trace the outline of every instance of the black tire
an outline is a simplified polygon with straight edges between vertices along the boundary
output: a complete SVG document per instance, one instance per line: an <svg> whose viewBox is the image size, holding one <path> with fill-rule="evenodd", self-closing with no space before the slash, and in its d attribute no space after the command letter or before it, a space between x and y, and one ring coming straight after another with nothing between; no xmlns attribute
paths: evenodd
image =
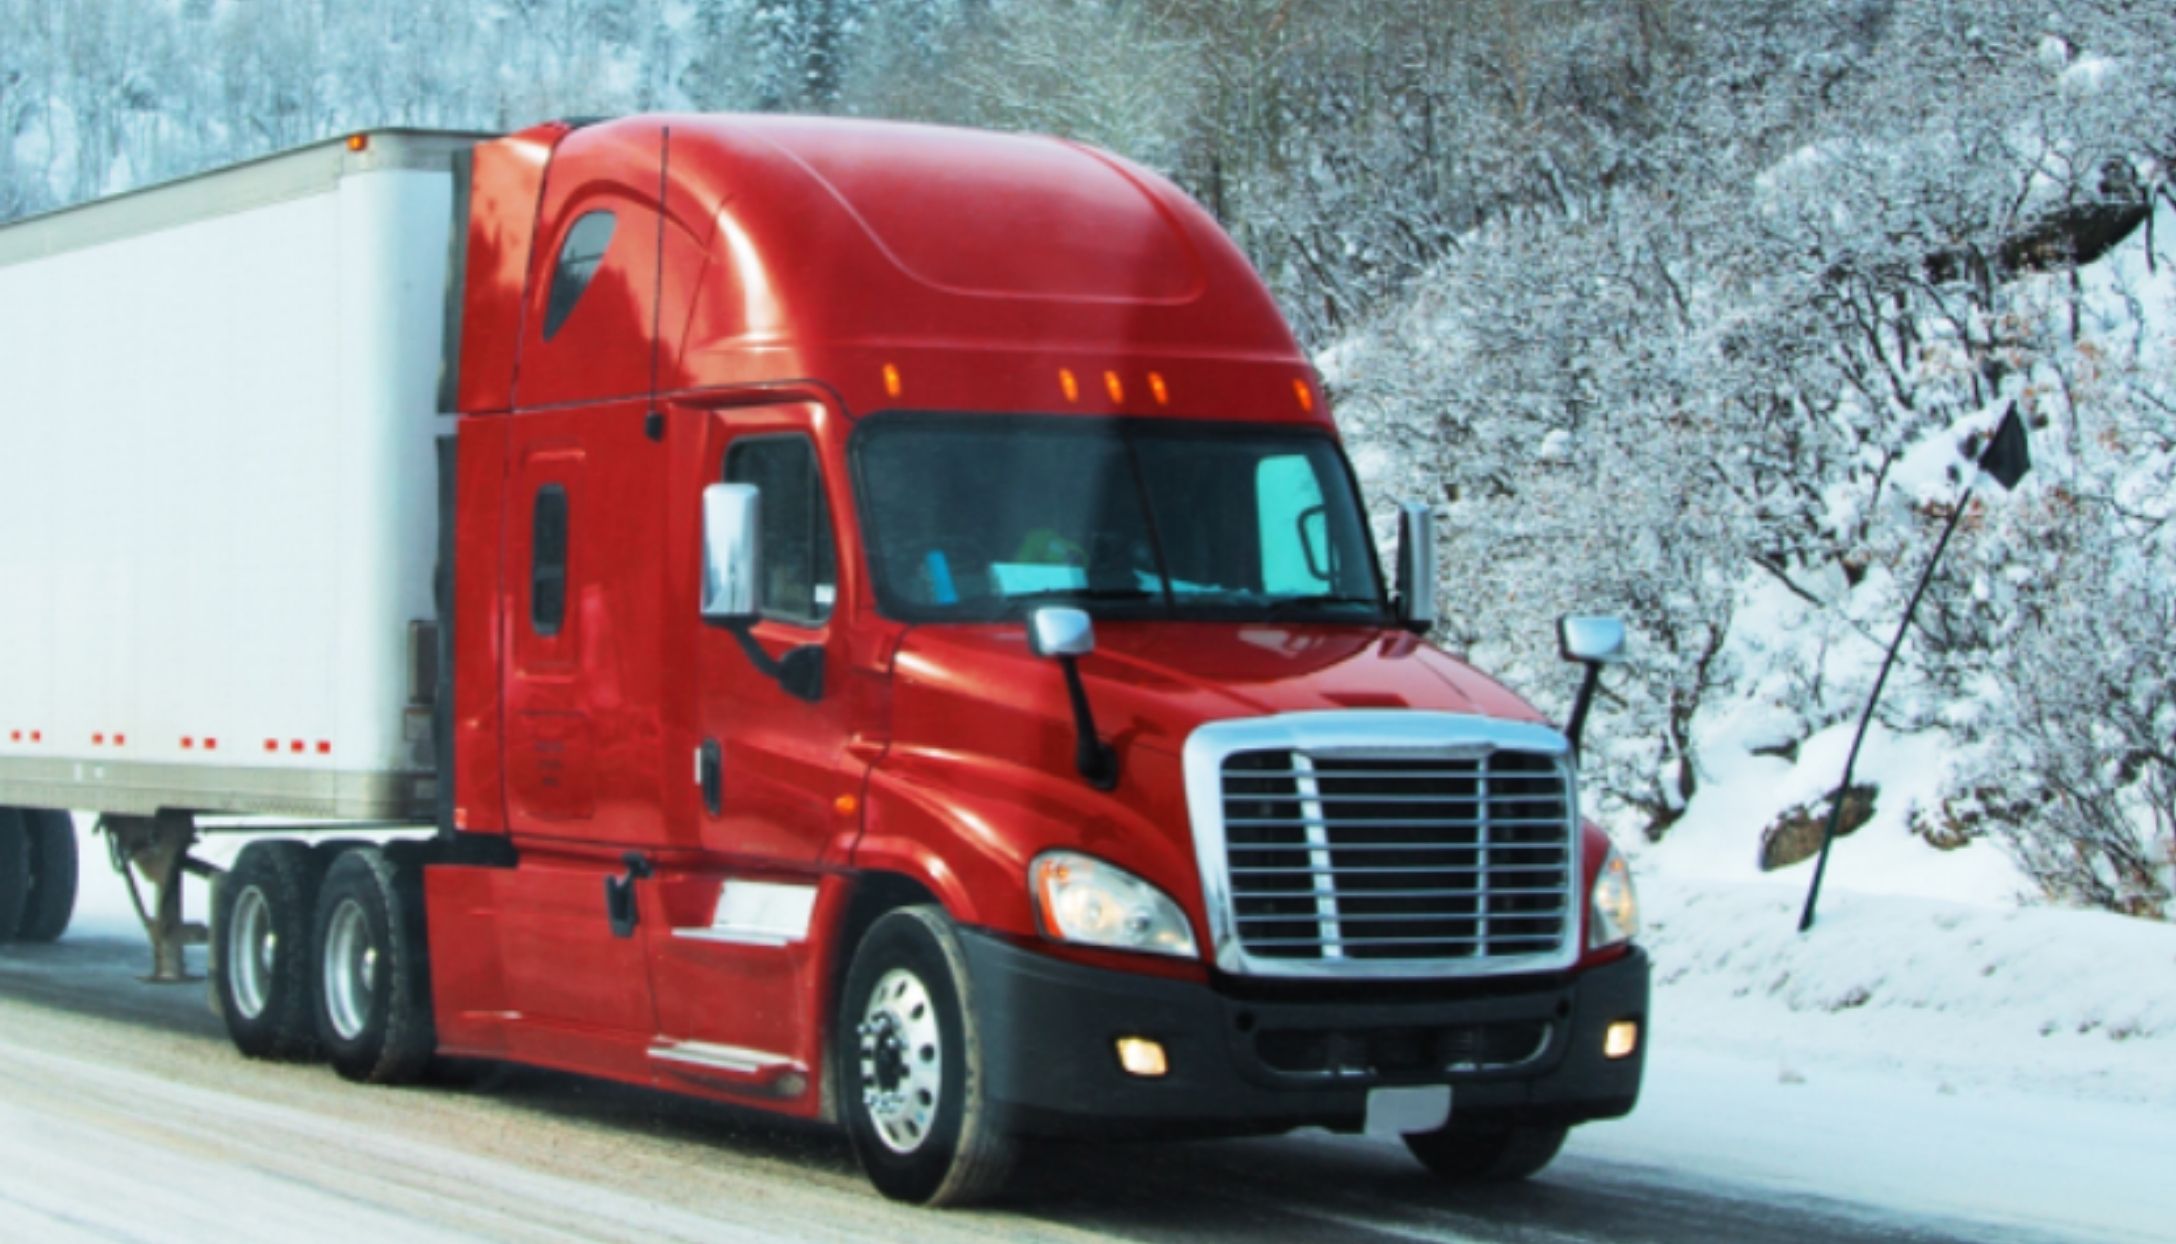
<svg viewBox="0 0 2176 1244"><path fill-rule="evenodd" d="M0 943L13 940L22 925L28 903L30 884L30 835L25 818L19 810L11 807L0 807Z"/></svg>
<svg viewBox="0 0 2176 1244"><path fill-rule="evenodd" d="M1405 1143L1416 1159L1441 1178L1460 1183L1504 1183L1522 1181L1539 1172L1553 1160L1567 1137L1566 1126L1517 1126L1483 1127L1461 1126L1455 1122L1437 1131L1405 1135Z"/></svg>
<svg viewBox="0 0 2176 1244"><path fill-rule="evenodd" d="M210 974L220 1010L233 1044L247 1057L296 1060L314 1057L319 1051L315 1011L316 959L311 950L322 864L306 845L289 841L265 841L248 845L213 888Z"/></svg>
<svg viewBox="0 0 2176 1244"><path fill-rule="evenodd" d="M399 868L374 846L343 851L333 860L319 889L311 941L317 988L313 991L318 1038L334 1068L347 1079L380 1084L410 1083L419 1078L433 1060L435 1038L419 877L411 870Z"/></svg>
<svg viewBox="0 0 2176 1244"><path fill-rule="evenodd" d="M1015 1145L987 1098L981 1036L972 1022L972 987L957 934L940 907L920 906L890 911L873 924L855 952L838 1011L834 1050L840 1104L855 1152L867 1177L887 1198L930 1205L960 1205L989 1197L1001 1188L1013 1164Z"/></svg>
<svg viewBox="0 0 2176 1244"><path fill-rule="evenodd" d="M21 815L28 839L30 877L25 906L17 936L22 941L48 943L58 940L71 921L78 891L79 871L78 846L72 817L66 812L50 810L22 810Z"/></svg>

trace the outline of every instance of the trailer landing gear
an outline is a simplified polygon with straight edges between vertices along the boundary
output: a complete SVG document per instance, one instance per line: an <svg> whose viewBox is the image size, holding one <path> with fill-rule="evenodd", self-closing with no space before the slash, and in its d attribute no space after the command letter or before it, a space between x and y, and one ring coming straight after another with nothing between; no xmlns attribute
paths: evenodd
<svg viewBox="0 0 2176 1244"><path fill-rule="evenodd" d="M153 970L146 980L155 983L176 983L188 981L184 957L185 946L205 944L208 932L203 924L184 921L182 906L182 878L186 874L209 876L212 870L187 854L198 837L192 813L163 811L152 817L108 815L101 818L98 828L107 835L112 862L128 882L131 899L153 946ZM147 909L137 884L138 874L154 887L153 903Z"/></svg>

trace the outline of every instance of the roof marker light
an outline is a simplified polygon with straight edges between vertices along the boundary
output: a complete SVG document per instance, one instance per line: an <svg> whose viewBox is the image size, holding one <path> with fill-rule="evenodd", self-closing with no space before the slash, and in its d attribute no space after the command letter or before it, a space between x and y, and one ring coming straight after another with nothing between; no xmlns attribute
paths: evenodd
<svg viewBox="0 0 2176 1244"><path fill-rule="evenodd" d="M1159 406L1168 405L1169 399L1168 387L1164 378L1159 372L1149 372L1148 381L1152 396Z"/></svg>
<svg viewBox="0 0 2176 1244"><path fill-rule="evenodd" d="M1106 389L1112 402L1121 404L1124 400L1124 388L1122 380L1116 371L1105 371L1104 376Z"/></svg>
<svg viewBox="0 0 2176 1244"><path fill-rule="evenodd" d="M1079 388L1076 376L1070 369L1060 368L1059 373L1060 385L1065 397L1068 402L1077 402L1079 397Z"/></svg>
<svg viewBox="0 0 2176 1244"><path fill-rule="evenodd" d="M348 151L359 153L364 151L368 148L370 140L368 134L357 132L349 135L346 139L345 144Z"/></svg>
<svg viewBox="0 0 2176 1244"><path fill-rule="evenodd" d="M1313 413L1315 404L1313 390L1304 378L1295 378L1292 383L1294 393L1301 410L1306 413Z"/></svg>
<svg viewBox="0 0 2176 1244"><path fill-rule="evenodd" d="M895 399L901 396L903 388L903 379L899 369L895 364L887 363L883 366L882 374L886 392L888 396Z"/></svg>

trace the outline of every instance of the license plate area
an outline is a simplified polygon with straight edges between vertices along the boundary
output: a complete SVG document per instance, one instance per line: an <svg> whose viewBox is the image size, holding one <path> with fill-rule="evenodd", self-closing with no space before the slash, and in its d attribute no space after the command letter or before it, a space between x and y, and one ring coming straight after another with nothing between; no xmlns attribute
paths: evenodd
<svg viewBox="0 0 2176 1244"><path fill-rule="evenodd" d="M1449 1120L1452 1101L1451 1087L1447 1085L1381 1087L1368 1090L1364 1131L1369 1135L1392 1138L1414 1133L1434 1131L1444 1126Z"/></svg>

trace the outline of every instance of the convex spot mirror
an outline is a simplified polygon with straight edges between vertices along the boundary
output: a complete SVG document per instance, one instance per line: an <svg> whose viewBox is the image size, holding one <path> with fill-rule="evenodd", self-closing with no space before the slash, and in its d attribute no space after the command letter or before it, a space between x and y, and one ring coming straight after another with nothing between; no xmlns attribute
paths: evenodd
<svg viewBox="0 0 2176 1244"><path fill-rule="evenodd" d="M1622 663L1625 658L1626 631L1621 619L1611 616L1581 616L1571 615L1559 619L1558 632L1561 654L1566 661L1607 665Z"/></svg>
<svg viewBox="0 0 2176 1244"><path fill-rule="evenodd" d="M759 488L747 483L712 483L705 488L702 499L703 555L700 614L707 623L730 626L755 622L760 610L760 531Z"/></svg>
<svg viewBox="0 0 2176 1244"><path fill-rule="evenodd" d="M1039 656L1049 658L1081 657L1090 654L1096 646L1092 620L1089 614L1078 608L1051 606L1036 609L1030 614L1028 630L1031 648Z"/></svg>

